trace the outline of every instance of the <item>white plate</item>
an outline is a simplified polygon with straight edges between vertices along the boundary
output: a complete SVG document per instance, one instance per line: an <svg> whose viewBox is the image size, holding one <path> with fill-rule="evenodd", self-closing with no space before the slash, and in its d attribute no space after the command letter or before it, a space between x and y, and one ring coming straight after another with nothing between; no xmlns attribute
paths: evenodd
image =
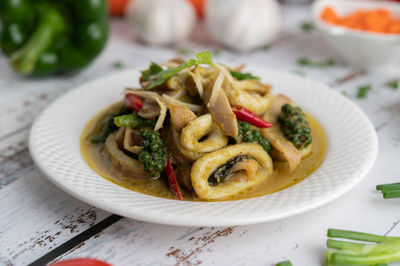
<svg viewBox="0 0 400 266"><path fill-rule="evenodd" d="M322 84L295 75L259 68L252 67L248 69L273 86L273 93L282 93L287 95L319 121L326 132L328 145L325 159L320 167L310 176L298 184L270 195L245 200L222 202L191 202L165 199L149 196L126 189L108 181L97 174L84 160L80 151L80 136L85 125L95 114L122 98L121 93L125 87L138 85L139 69L134 69L98 79L82 85L68 93L50 105L35 122L30 133L29 147L33 159L49 180L68 193L85 202L108 211L130 218L164 224L192 226L221 226L258 223L275 220L301 213L313 209L337 198L357 185L367 174L373 165L377 154L378 146L376 133L369 120L356 105L346 98Z"/></svg>

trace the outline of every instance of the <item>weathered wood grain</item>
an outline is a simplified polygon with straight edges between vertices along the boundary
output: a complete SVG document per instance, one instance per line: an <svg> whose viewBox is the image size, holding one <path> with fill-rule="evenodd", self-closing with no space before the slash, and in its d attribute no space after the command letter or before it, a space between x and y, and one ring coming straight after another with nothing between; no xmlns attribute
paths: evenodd
<svg viewBox="0 0 400 266"><path fill-rule="evenodd" d="M158 225L123 218L56 259L86 256L95 257L109 261L117 265L206 265L272 265L278 261L290 258L297 265L320 265L323 260L327 228L332 227L365 231L393 235L400 235L398 208L398 200L386 201L373 191L376 184L398 181L400 177L397 167L400 150L400 91L396 92L385 87L385 82L392 77L359 72L343 65L338 61L335 66L323 69L300 66L296 62L301 56L316 60L325 60L334 57L316 32L304 33L300 27L301 22L310 19L310 14L304 7L285 8L284 31L272 45L261 50L243 54L225 50L213 42L205 31L204 25L200 24L189 40L167 48L147 47L135 42L122 20L114 20L111 25L111 38L103 54L86 70L76 75L37 79L20 78L8 68L6 57L0 57L0 256L0 265L24 265L37 259L110 216L110 214L76 200L49 183L33 165L27 149L27 137L30 125L42 110L58 97L72 88L86 81L118 71L111 65L117 61L123 62L125 68L149 64L150 60L161 62L173 56L189 56L200 50L210 49L216 60L259 65L296 73L334 86L338 92L346 92L368 115L379 132L380 149L377 164L367 178L354 190L338 200L314 211L284 220L260 225L219 228L193 228ZM355 96L359 85L372 84L374 89L366 100L358 100Z"/></svg>

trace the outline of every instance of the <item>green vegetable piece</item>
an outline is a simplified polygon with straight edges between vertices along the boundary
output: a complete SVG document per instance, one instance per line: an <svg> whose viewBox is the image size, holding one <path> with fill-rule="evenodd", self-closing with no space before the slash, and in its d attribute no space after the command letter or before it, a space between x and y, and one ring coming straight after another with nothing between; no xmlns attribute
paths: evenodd
<svg viewBox="0 0 400 266"><path fill-rule="evenodd" d="M363 85L365 86L361 86L358 88L357 97L357 98L362 99L366 98L371 90L372 90L372 86L370 85Z"/></svg>
<svg viewBox="0 0 400 266"><path fill-rule="evenodd" d="M260 80L260 78L256 76L254 76L250 73L243 73L231 70L230 71L231 75L237 79L238 80Z"/></svg>
<svg viewBox="0 0 400 266"><path fill-rule="evenodd" d="M195 66L201 64L206 64L213 65L212 57L209 51L202 51L204 52L200 52L195 55L197 59L190 59L188 60L184 63L174 68L172 68L160 71L154 75L151 76L151 79L152 83L145 89L151 89L163 83L170 77L175 75L181 71L181 70ZM146 79L144 73L142 78ZM149 72L145 72L147 73L151 73L150 70Z"/></svg>
<svg viewBox="0 0 400 266"><path fill-rule="evenodd" d="M371 243L362 243L342 241L340 240L328 239L327 244L328 248L339 250L337 251L331 250L327 252L327 265L384 265L391 262L400 261L400 237L393 237L383 236L359 232L334 229L328 229L328 236L330 237L361 241L366 242L373 242Z"/></svg>
<svg viewBox="0 0 400 266"><path fill-rule="evenodd" d="M335 65L335 63L333 59L327 59L326 61L320 62L314 62L309 59L305 57L302 57L297 60L298 65L312 67L321 68L330 67Z"/></svg>
<svg viewBox="0 0 400 266"><path fill-rule="evenodd" d="M287 260L285 261L283 261L276 264L276 266L293 266L291 262L292 261Z"/></svg>
<svg viewBox="0 0 400 266"><path fill-rule="evenodd" d="M149 81L151 80L152 76L154 76L163 71L163 68L159 65L154 62L151 62L150 68L146 70L141 72L144 80Z"/></svg>
<svg viewBox="0 0 400 266"><path fill-rule="evenodd" d="M241 129L243 133L247 133L249 131L251 127L249 123L245 122L241 122L240 125Z"/></svg>
<svg viewBox="0 0 400 266"><path fill-rule="evenodd" d="M142 151L139 156L139 160L141 163L145 163L150 160L151 160L151 156L150 153L149 153L146 151Z"/></svg>
<svg viewBox="0 0 400 266"><path fill-rule="evenodd" d="M294 146L299 150L306 147L312 143L311 130L309 125L305 117L305 113L298 107L293 107L288 104L284 104L281 109L281 113L278 118L278 120L281 129L286 139L293 143Z"/></svg>
<svg viewBox="0 0 400 266"><path fill-rule="evenodd" d="M394 90L398 90L400 86L399 84L400 82L399 80L394 80L387 83L387 85L388 87Z"/></svg>
<svg viewBox="0 0 400 266"><path fill-rule="evenodd" d="M263 138L260 140L260 144L263 148L268 154L271 154L272 150L272 147L270 143L267 139Z"/></svg>
<svg viewBox="0 0 400 266"><path fill-rule="evenodd" d="M240 155L227 162L219 167L212 173L208 179L208 182L210 186L215 186L224 181L229 174L231 170L236 163L241 162L246 160L247 156Z"/></svg>
<svg viewBox="0 0 400 266"><path fill-rule="evenodd" d="M304 21L306 22L302 22L301 25L301 29L306 32L310 32L314 30L314 25L313 23L309 21Z"/></svg>
<svg viewBox="0 0 400 266"><path fill-rule="evenodd" d="M261 140L262 137L260 131L256 130L253 130L252 133L254 139L258 141Z"/></svg>
<svg viewBox="0 0 400 266"><path fill-rule="evenodd" d="M248 143L252 143L254 139L252 135L253 134L248 133L243 136L243 141Z"/></svg>
<svg viewBox="0 0 400 266"><path fill-rule="evenodd" d="M112 67L116 69L120 69L124 67L124 63L121 61L117 61L113 63L112 66Z"/></svg>
<svg viewBox="0 0 400 266"><path fill-rule="evenodd" d="M121 116L118 116L114 118L114 122L117 127L131 127L135 128L142 127L154 127L155 125L155 121L150 119L145 119L141 117L138 114L134 113L132 114L125 115Z"/></svg>
<svg viewBox="0 0 400 266"><path fill-rule="evenodd" d="M45 75L77 71L90 64L102 50L107 40L108 34L108 16L106 0L93 1L89 0L75 1L56 1L44 0L39 2L31 0L0 0L0 19L3 25L0 37L0 47L10 59L10 64L20 75Z"/></svg>

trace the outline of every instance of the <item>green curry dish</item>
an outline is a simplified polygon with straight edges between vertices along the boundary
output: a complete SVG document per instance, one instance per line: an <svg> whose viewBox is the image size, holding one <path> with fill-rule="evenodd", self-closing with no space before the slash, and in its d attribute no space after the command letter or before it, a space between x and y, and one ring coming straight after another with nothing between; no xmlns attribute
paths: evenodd
<svg viewBox="0 0 400 266"><path fill-rule="evenodd" d="M77 71L88 65L99 55L106 43L108 35L108 16L106 0L93 1L89 0L71 1L57 1L43 0L39 1L29 0L0 0L0 18L2 26L0 32L0 46L5 55L9 57L10 64L20 75L45 75Z"/></svg>
<svg viewBox="0 0 400 266"><path fill-rule="evenodd" d="M263 137L258 129L251 129L251 125L249 123L245 122L242 122L238 123L238 130L239 128L238 138L239 142L253 143L257 143L262 146L265 151L270 155L272 151L272 147L270 143L267 139Z"/></svg>
<svg viewBox="0 0 400 266"><path fill-rule="evenodd" d="M104 143L107 137L112 133L118 129L118 128L114 123L114 118L125 114L129 111L124 107L121 107L120 111L117 113L111 113L109 114L100 122L95 134L94 133L91 137L91 141L94 143Z"/></svg>
<svg viewBox="0 0 400 266"><path fill-rule="evenodd" d="M142 71L143 77L146 81L151 81L150 85L145 88L149 90L156 87L164 83L168 78L173 76L177 74L181 71L187 68L202 64L213 65L212 57L210 51L204 51L198 53L195 55L196 59L189 59L184 63L174 68L164 69L166 70L160 70L161 67L154 63L152 63L148 70Z"/></svg>
<svg viewBox="0 0 400 266"><path fill-rule="evenodd" d="M256 76L254 76L250 73L243 73L231 70L230 69L230 74L235 78L238 80L258 80L259 82L260 78Z"/></svg>
<svg viewBox="0 0 400 266"><path fill-rule="evenodd" d="M286 139L287 139L299 150L306 147L312 143L311 130L308 121L306 120L306 116L302 109L298 107L294 107L289 104L286 104L282 106L280 117L279 115L278 120L279 124L280 122L280 127Z"/></svg>
<svg viewBox="0 0 400 266"><path fill-rule="evenodd" d="M160 138L159 132L155 131L146 128L141 130L140 134L142 139L139 145L143 147L142 151L139 155L139 160L143 165L144 170L148 172L151 178L158 179L161 175L161 173L164 169L166 165L165 156L165 145L164 141Z"/></svg>
<svg viewBox="0 0 400 266"><path fill-rule="evenodd" d="M114 117L114 124L118 127L130 127L135 128L154 127L155 125L155 120L147 119L140 117L138 114L135 113L119 116Z"/></svg>
<svg viewBox="0 0 400 266"><path fill-rule="evenodd" d="M219 167L212 173L208 179L208 182L210 186L215 186L221 183L229 176L230 172L235 165L239 162L245 161L247 158L247 156L238 156L233 159L227 162Z"/></svg>

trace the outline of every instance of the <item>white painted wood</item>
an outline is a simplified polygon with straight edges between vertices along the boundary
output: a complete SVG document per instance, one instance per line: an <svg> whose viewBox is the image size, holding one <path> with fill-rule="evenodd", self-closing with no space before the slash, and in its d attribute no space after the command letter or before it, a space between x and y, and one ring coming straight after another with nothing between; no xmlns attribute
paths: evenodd
<svg viewBox="0 0 400 266"><path fill-rule="evenodd" d="M164 226L123 219L86 241L82 245L59 258L90 256L106 260L117 265L191 265L201 263L205 265L271 265L285 259L291 259L295 265L322 265L325 250L326 232L329 227L357 230L381 234L400 235L400 226L395 226L400 219L399 200L384 200L374 189L376 184L400 181L400 174L397 166L400 153L400 91L393 91L383 85L391 76L364 74L346 82L339 81L355 71L341 64L325 69L300 67L296 61L303 56L322 61L333 57L316 32L304 33L300 28L301 21L310 19L309 13L305 7L285 8L284 31L270 49L241 54L225 50L211 41L200 23L189 40L181 43L175 47L161 48L143 46L132 39L126 25L120 20L112 20L110 41L102 55L86 70L76 75L37 79L20 78L8 68L6 57L0 55L0 246L0 264L24 265L35 260L111 214L87 205L71 197L49 183L33 165L26 148L27 135L33 119L53 100L71 88L85 81L117 71L112 65L116 61L122 61L126 68L148 64L150 60L161 62L171 57L180 55L189 56L200 50L209 49L215 54L216 61L230 61L261 65L287 71L300 71L308 77L327 83L335 85L335 90L348 92L350 98L364 110L378 129L380 149L376 165L364 181L348 194L332 203L313 211L280 221L258 225L227 228L191 228ZM355 97L359 85L372 84L374 89L366 100L360 100Z"/></svg>

